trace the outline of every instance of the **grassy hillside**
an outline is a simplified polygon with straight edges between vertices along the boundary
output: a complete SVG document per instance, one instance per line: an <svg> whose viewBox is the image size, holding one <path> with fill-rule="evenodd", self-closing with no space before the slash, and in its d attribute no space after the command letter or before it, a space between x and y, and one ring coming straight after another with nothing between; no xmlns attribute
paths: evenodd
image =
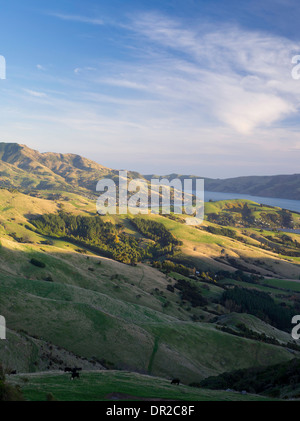
<svg viewBox="0 0 300 421"><path fill-rule="evenodd" d="M256 395L243 395L239 393L216 391L194 388L182 385L178 386L171 385L170 381L157 377L148 376L135 373L114 371L105 372L83 372L79 381L70 382L68 374L56 372L15 376L9 378L10 383L20 385L26 400L37 401L46 401L48 395L52 393L52 398L62 401L110 401L135 400L139 401L146 400L160 401L160 400L193 401L266 401L272 399Z"/></svg>
<svg viewBox="0 0 300 421"><path fill-rule="evenodd" d="M42 190L34 197L14 190L0 189L0 314L6 317L8 330L8 341L0 341L0 359L7 372L35 373L23 385L29 399L44 399L48 388L60 391L59 400L69 396L62 376L52 372L69 365L79 366L88 371L106 368L107 372L99 373L99 389L88 388L86 399L95 398L104 399L106 395L117 391L103 389L102 377L112 375L112 384L122 383L123 370L168 378L179 377L185 385L228 371L289 361L300 353L297 348L292 352L287 347L289 334L272 327L266 320L239 313L233 313L220 301L224 291L232 285L265 291L281 306L294 306L299 300L297 283L300 273L299 258L288 251L297 252L297 235L273 232L240 224L223 226L207 219L200 227L186 226L184 216L175 218L156 215L144 215L143 220L159 222L178 242L176 248L157 255L157 261L147 258L132 265L120 263L102 256L91 249L88 242L79 244L50 232L46 235L37 230L32 221L42 215L62 212L93 218L96 214L94 201L86 195L57 190ZM145 248L154 243L146 229L143 233L131 215L109 215L101 219L114 225L120 239L122 234L135 238L139 247ZM209 203L207 215L214 214L223 216L234 209L237 216L246 204L252 212L269 212L277 214L280 210L265 208L258 210L253 202L231 201L219 203ZM241 323L258 333L276 338L282 346L220 330L220 324L234 329ZM227 399L230 395L201 392L196 398L191 389L186 395L192 399ZM142 397L152 391L142 386L131 394ZM86 372L83 377L88 384L95 374ZM247 276L240 278L235 274L242 269ZM46 370L50 375L38 375ZM85 399L75 391L75 397ZM202 297L198 302L191 298ZM240 398L234 393L233 400ZM253 284L251 276L256 277ZM60 390L60 378L63 382Z"/></svg>
<svg viewBox="0 0 300 421"><path fill-rule="evenodd" d="M260 334L264 334L269 337L277 339L279 342L287 344L287 343L291 342L291 337L290 333L282 331L261 320L254 316L250 314L243 314L232 312L232 313L220 316L218 320L218 323L234 328L237 328L241 323L245 325L249 329Z"/></svg>
<svg viewBox="0 0 300 421"><path fill-rule="evenodd" d="M267 396L288 399L299 399L300 395L300 359L293 359L291 361L261 368L254 368L242 370L236 370L228 373L224 373L216 377L207 378L200 383L199 386L215 390L227 388L230 388L234 390L244 390L251 393L258 393Z"/></svg>
<svg viewBox="0 0 300 421"><path fill-rule="evenodd" d="M6 143L0 142L0 186L19 188L27 192L34 190L60 190L85 194L96 194L96 185L99 180L105 177L114 179L118 176L118 172L110 169L78 155L71 154L45 153L40 153L27 147L26 145L20 145L16 143ZM128 174L130 178L134 177L141 177L140 175L129 171Z"/></svg>
<svg viewBox="0 0 300 421"><path fill-rule="evenodd" d="M22 331L26 338L36 338L53 344L83 357L96 360L120 368L126 368L170 376L180 376L184 382L192 381L236 367L238 361L239 368L255 365L263 365L271 361L276 362L291 358L289 352L285 349L232 336L216 330L213 324L191 322L189 312L173 301L177 296L170 298L170 306L165 309L162 305L161 295L153 296L133 282L120 278L113 282L105 276L98 274L97 279L81 278L78 287L76 279L72 278L72 284L61 284L58 277L56 282L48 282L44 280L23 279L15 276L1 275L0 313L5 316L12 331ZM6 363L5 343L0 342L0 354ZM154 290L153 279L150 285L145 281L145 288ZM10 368L14 370L14 362L10 361ZM38 364L39 358L37 353L34 362ZM211 353L214 353L214 362L211 361ZM146 298L136 298L139 294ZM55 271L51 274L55 279ZM168 292L163 288L164 294Z"/></svg>

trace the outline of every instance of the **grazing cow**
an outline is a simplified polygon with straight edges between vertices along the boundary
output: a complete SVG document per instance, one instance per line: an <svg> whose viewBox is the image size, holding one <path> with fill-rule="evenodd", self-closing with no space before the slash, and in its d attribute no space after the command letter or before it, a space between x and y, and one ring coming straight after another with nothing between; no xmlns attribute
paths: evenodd
<svg viewBox="0 0 300 421"><path fill-rule="evenodd" d="M174 378L173 380L172 378L171 384L174 384L179 385L180 383L180 379L176 378Z"/></svg>
<svg viewBox="0 0 300 421"><path fill-rule="evenodd" d="M69 379L74 380L76 378L80 378L79 373L75 371L72 371L71 376L71 378Z"/></svg>
<svg viewBox="0 0 300 421"><path fill-rule="evenodd" d="M82 369L82 368L75 367L73 368L69 367L65 367L64 371L67 372L71 372L71 378L69 379L74 380L76 378L80 378L79 374L79 371L83 370Z"/></svg>

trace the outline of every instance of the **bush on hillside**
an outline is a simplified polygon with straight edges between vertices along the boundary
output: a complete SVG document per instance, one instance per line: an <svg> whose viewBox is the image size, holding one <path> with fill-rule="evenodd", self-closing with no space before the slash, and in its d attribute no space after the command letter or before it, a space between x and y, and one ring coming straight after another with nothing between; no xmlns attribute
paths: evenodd
<svg viewBox="0 0 300 421"><path fill-rule="evenodd" d="M35 258L32 258L30 261L31 264L37 267L41 268L45 268L46 266L47 265L43 262L42 262Z"/></svg>

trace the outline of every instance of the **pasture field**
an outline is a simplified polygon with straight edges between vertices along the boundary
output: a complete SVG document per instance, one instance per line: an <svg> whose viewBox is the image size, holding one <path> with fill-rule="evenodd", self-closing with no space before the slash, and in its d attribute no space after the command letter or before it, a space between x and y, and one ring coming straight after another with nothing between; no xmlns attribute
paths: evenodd
<svg viewBox="0 0 300 421"><path fill-rule="evenodd" d="M134 401L150 400L157 401L161 400L192 401L270 401L273 399L256 395L219 391L214 391L196 388L183 385L175 386L170 384L170 381L156 377L127 372L105 371L100 371L96 372L83 372L78 380L70 381L70 375L63 373L46 373L12 376L10 380L13 384L19 384L24 394L25 399L31 401L46 401L51 393L51 399L62 401L116 401L121 400Z"/></svg>

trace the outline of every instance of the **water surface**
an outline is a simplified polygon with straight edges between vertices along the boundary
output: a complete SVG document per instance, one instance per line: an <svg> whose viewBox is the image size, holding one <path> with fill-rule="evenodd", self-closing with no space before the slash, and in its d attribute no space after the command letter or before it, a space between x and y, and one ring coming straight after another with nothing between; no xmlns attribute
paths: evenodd
<svg viewBox="0 0 300 421"><path fill-rule="evenodd" d="M298 212L300 213L300 200L294 200L274 198L257 196L253 196L246 194L231 193L215 192L205 191L205 202L208 202L210 200L217 201L221 200L240 199L245 199L250 200L257 203L262 204L278 207L289 210Z"/></svg>

